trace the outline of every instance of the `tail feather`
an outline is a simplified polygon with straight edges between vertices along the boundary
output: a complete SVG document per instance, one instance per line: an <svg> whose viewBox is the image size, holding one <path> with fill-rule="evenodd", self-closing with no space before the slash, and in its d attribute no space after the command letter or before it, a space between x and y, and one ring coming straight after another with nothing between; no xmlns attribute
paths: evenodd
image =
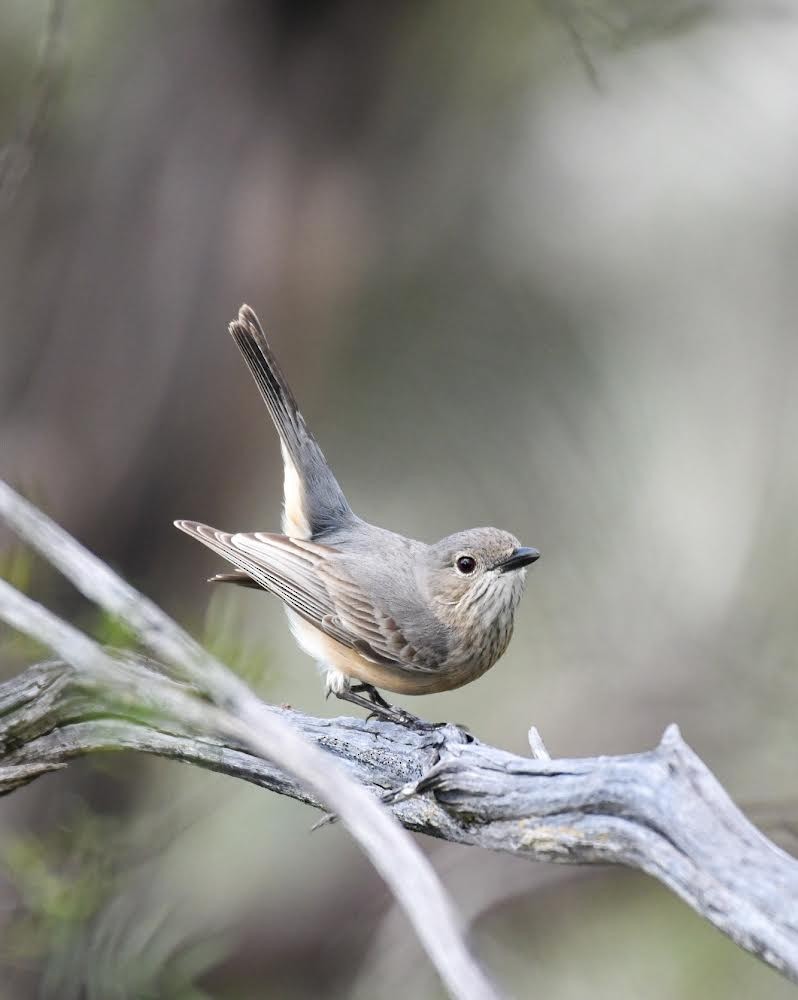
<svg viewBox="0 0 798 1000"><path fill-rule="evenodd" d="M280 436L295 459L312 436L306 426L293 393L282 372L254 311L247 304L240 308L238 319L229 324L229 330L241 352L267 406Z"/></svg>
<svg viewBox="0 0 798 1000"><path fill-rule="evenodd" d="M229 329L256 383L280 437L285 465L285 511L284 522L286 533L315 537L353 517L350 507L319 446L306 424L291 390L254 312L248 305L242 305L237 319L230 324Z"/></svg>

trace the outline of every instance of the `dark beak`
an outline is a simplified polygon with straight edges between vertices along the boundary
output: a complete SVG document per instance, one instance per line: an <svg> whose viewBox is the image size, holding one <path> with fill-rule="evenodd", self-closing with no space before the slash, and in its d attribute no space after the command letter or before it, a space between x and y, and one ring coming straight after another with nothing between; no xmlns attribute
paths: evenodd
<svg viewBox="0 0 798 1000"><path fill-rule="evenodd" d="M528 547L518 547L513 551L511 555L501 562L497 564L496 568L502 573L523 568L534 562L540 557L540 553L537 549Z"/></svg>

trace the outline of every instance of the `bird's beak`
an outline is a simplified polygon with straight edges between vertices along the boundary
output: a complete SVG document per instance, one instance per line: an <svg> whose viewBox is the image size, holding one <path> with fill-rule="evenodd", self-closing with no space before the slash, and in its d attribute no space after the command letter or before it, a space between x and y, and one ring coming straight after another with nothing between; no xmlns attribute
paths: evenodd
<svg viewBox="0 0 798 1000"><path fill-rule="evenodd" d="M518 547L512 552L510 556L497 564L496 568L502 573L523 568L534 562L540 557L540 553L537 549L529 547Z"/></svg>

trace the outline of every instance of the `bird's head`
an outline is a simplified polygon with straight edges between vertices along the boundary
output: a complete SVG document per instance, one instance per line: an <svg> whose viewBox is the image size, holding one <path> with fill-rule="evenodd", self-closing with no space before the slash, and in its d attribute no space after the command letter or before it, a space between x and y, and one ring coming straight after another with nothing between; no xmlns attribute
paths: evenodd
<svg viewBox="0 0 798 1000"><path fill-rule="evenodd" d="M482 620L486 630L499 620L512 615L522 594L527 567L540 557L537 549L525 547L509 532L490 527L465 530L446 537L430 547L426 572L426 581L429 597L438 614L446 621L455 622L460 617L471 622Z"/></svg>

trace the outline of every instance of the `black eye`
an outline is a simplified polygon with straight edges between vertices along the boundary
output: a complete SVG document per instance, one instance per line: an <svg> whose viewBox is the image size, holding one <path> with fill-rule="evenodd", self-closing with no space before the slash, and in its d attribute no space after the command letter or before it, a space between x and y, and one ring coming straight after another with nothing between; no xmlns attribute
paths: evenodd
<svg viewBox="0 0 798 1000"><path fill-rule="evenodd" d="M466 555L462 555L456 559L456 568L461 574L468 575L474 572L476 565L476 561L473 557Z"/></svg>

